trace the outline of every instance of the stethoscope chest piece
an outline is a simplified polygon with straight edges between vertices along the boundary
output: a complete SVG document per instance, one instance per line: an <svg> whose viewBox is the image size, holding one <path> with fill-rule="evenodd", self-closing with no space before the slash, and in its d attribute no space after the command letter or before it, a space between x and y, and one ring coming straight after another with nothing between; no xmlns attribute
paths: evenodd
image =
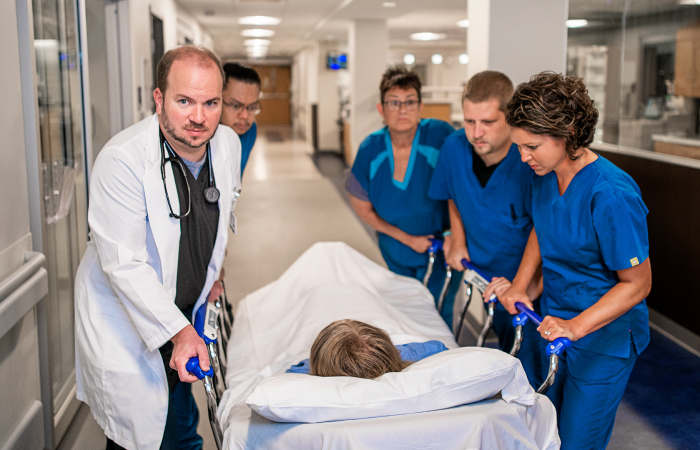
<svg viewBox="0 0 700 450"><path fill-rule="evenodd" d="M220 195L220 193L218 189L214 186L209 186L211 187L207 187L204 191L204 194L206 201L213 204L218 202Z"/></svg>

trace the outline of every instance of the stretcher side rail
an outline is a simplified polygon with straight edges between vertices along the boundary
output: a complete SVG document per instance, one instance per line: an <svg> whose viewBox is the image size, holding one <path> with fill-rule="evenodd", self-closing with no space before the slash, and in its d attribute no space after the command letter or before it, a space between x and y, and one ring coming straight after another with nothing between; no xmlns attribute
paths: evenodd
<svg viewBox="0 0 700 450"><path fill-rule="evenodd" d="M464 282L470 286L469 293L471 295L471 287L474 286L483 294L489 283L484 273L472 263L462 258L462 264L468 271L465 275ZM476 346L480 347L484 346L486 337L491 329L493 325L495 305L498 299L493 294L489 300L488 298L487 315L480 334L477 340Z"/></svg>
<svg viewBox="0 0 700 450"><path fill-rule="evenodd" d="M438 251L441 251L443 247L443 242L440 240L431 238L431 245L428 250L429 260L426 273L423 279L423 283L426 288L433 272L435 262ZM438 311L441 315L444 308L444 302L448 291L452 276L452 268L447 264L445 264L446 276L438 299L437 308Z"/></svg>
<svg viewBox="0 0 700 450"><path fill-rule="evenodd" d="M546 346L546 352L550 358L548 374L545 380L537 390L538 394L545 394L554 382L558 368L559 356L567 349L571 347L572 343L567 337L559 337ZM524 303L516 302L515 307L521 312L513 320L513 325L516 326L516 334L514 346L511 355L516 356L522 342L523 337L522 328L528 321L532 320L538 326L542 323L542 318L536 313L527 307Z"/></svg>

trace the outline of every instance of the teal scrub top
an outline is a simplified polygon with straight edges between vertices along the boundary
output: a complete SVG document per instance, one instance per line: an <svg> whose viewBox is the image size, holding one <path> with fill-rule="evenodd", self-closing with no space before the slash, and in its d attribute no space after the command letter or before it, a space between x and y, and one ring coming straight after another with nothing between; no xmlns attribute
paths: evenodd
<svg viewBox="0 0 700 450"><path fill-rule="evenodd" d="M254 121L253 124L249 130L239 137L241 144L241 176L242 176L251 152L256 140L257 134L257 125Z"/></svg>
<svg viewBox="0 0 700 450"><path fill-rule="evenodd" d="M370 135L360 145L347 185L349 192L361 200L370 201L378 214L384 220L411 235L439 235L448 224L447 202L434 200L428 197L428 190L441 147L446 137L454 132L454 128L446 122L434 119L421 119L414 139L404 179L401 183L393 178L394 168L394 157L390 134L387 126ZM428 258L427 253L420 254L389 236L378 232L379 247L388 265L416 268L426 267Z"/></svg>
<svg viewBox="0 0 700 450"><path fill-rule="evenodd" d="M646 218L648 210L641 197L640 189L631 177L602 156L587 165L576 174L563 195L559 195L556 173L551 172L541 177L534 177L532 184L532 211L543 263L544 290L541 302L542 314L565 319L571 319L590 307L619 282L616 271L633 267L645 261L649 256L648 232ZM620 358L629 358L631 341L639 354L649 343L648 311L645 299L611 323L573 343L574 347Z"/></svg>
<svg viewBox="0 0 700 450"><path fill-rule="evenodd" d="M473 146L467 139L464 128L453 133L443 144L429 191L430 197L437 200L454 200L464 225L468 251L472 262L483 271L488 278L502 276L512 281L519 267L533 223L531 216L531 198L530 185L534 174L527 164L522 163L517 146L513 144L505 157L494 171L485 187L481 186L472 168L474 155L472 151Z"/></svg>

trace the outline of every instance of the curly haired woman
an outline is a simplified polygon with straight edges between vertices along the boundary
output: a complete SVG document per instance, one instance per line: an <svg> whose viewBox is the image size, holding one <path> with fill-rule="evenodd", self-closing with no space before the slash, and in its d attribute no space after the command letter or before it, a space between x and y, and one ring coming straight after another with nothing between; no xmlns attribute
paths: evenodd
<svg viewBox="0 0 700 450"><path fill-rule="evenodd" d="M532 206L534 227L517 274L510 289L499 299L511 313L515 313L514 302L530 303L525 290L537 268L542 267L544 282L541 307L544 318L538 330L547 342L566 336L574 345L562 355L557 381L548 394L557 408L562 449L604 449L609 441L616 412L638 354L645 349L649 341L648 312L645 300L651 288L651 273L646 216L648 211L641 197L640 189L631 177L606 159L587 148L593 140L598 114L581 79L543 71L517 88L508 106L507 123L511 126L511 138L518 146L522 158L536 173L532 186Z"/></svg>

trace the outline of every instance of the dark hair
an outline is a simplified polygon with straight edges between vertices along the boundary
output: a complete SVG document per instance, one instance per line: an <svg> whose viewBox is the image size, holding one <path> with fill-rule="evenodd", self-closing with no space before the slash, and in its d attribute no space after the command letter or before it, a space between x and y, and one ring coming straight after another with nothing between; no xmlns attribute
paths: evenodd
<svg viewBox="0 0 700 450"><path fill-rule="evenodd" d="M186 45L168 51L162 57L158 63L157 70L157 87L164 95L168 84L168 78L173 62L180 60L190 60L197 64L205 64L213 63L218 69L221 75L223 84L224 78L224 73L219 59L211 50L201 47L190 45Z"/></svg>
<svg viewBox="0 0 700 450"><path fill-rule="evenodd" d="M553 72L546 71L533 76L529 81L518 86L508 106L506 121L511 127L520 128L534 134L545 135L564 140L567 153L571 160L576 160L580 155L575 155L578 149L588 147L593 140L596 124L598 120L598 112L588 94L586 87L581 78L563 76Z"/></svg>
<svg viewBox="0 0 700 450"><path fill-rule="evenodd" d="M261 85L261 80L259 75L256 70L249 66L237 63L227 63L222 67L225 74L225 78L224 87L228 82L230 78L232 78L238 81L250 84L256 84L260 89Z"/></svg>
<svg viewBox="0 0 700 450"><path fill-rule="evenodd" d="M509 101L513 94L514 89L512 81L504 74L500 72L487 70L476 74L469 80L464 89L462 95L462 102L467 100L473 103L480 103L485 102L494 98L499 101L499 108L505 115L507 112L507 106Z"/></svg>
<svg viewBox="0 0 700 450"><path fill-rule="evenodd" d="M416 73L407 70L406 68L397 66L388 69L384 72L380 84L380 99L383 104L385 95L385 94L394 87L398 87L405 90L412 88L416 90L418 96L418 100L421 101L421 83L420 79Z"/></svg>
<svg viewBox="0 0 700 450"><path fill-rule="evenodd" d="M318 376L348 376L372 379L389 372L400 372L411 363L402 361L399 350L394 346L386 332L366 323L348 319L333 322L321 331L312 345L310 356L310 362L311 374Z"/></svg>

